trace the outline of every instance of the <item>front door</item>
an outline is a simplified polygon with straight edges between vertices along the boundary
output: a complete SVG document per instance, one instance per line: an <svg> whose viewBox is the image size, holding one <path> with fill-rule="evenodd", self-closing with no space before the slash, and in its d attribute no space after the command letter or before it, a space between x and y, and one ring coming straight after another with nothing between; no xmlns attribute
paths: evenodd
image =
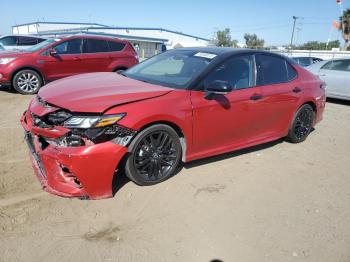
<svg viewBox="0 0 350 262"><path fill-rule="evenodd" d="M53 47L56 50L57 54L52 57L47 50L44 54L42 58L43 68L44 74L45 72L46 79L50 81L65 77L71 76L76 74L85 73L84 65L84 61L82 51L82 39L76 38L60 43Z"/></svg>
<svg viewBox="0 0 350 262"><path fill-rule="evenodd" d="M191 91L191 100L193 107L193 134L194 142L193 146L195 157L200 157L224 151L226 149L239 148L250 143L254 143L257 133L257 128L263 120L264 113L261 104L261 88L255 86L255 64L253 55L239 55L231 58L213 70L199 86L199 91ZM226 95L215 95L211 98L205 97L204 87L216 80L227 81L232 87L233 91Z"/></svg>

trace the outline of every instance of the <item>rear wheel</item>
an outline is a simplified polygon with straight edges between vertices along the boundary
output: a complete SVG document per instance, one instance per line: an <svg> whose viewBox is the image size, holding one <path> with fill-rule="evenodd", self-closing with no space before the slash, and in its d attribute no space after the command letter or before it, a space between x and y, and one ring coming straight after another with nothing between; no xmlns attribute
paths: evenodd
<svg viewBox="0 0 350 262"><path fill-rule="evenodd" d="M22 70L18 72L17 72L14 77L12 82L14 89L18 92L22 94L36 94L39 90L43 84L43 82L40 75L36 72L32 70Z"/></svg>
<svg viewBox="0 0 350 262"><path fill-rule="evenodd" d="M299 143L304 141L310 133L312 129L312 127L315 117L315 113L313 109L309 104L306 104L299 108L299 109L296 113L291 124L287 138L290 142L295 143Z"/></svg>
<svg viewBox="0 0 350 262"><path fill-rule="evenodd" d="M125 168L125 172L128 177L137 184L145 186L146 185L151 185L159 183L169 178L174 175L181 158L182 152L179 136L177 134L171 127L162 124L158 124L145 129L139 133L130 146L131 152L126 161Z"/></svg>

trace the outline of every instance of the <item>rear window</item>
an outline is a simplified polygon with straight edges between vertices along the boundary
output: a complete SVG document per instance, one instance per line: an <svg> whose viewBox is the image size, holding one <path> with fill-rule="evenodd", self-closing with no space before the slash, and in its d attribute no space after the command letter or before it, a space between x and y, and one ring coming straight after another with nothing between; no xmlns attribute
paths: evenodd
<svg viewBox="0 0 350 262"><path fill-rule="evenodd" d="M297 72L295 70L285 59L271 55L259 54L257 57L258 74L257 79L257 85L268 85L288 82L293 79L297 76Z"/></svg>
<svg viewBox="0 0 350 262"><path fill-rule="evenodd" d="M8 36L0 39L0 44L2 44L4 46L13 46L17 45L17 38L13 36Z"/></svg>
<svg viewBox="0 0 350 262"><path fill-rule="evenodd" d="M105 52L109 52L109 47L107 41L98 39L84 39L83 49L83 53L96 53Z"/></svg>
<svg viewBox="0 0 350 262"><path fill-rule="evenodd" d="M37 38L27 37L18 37L18 45L21 46L27 46L36 45L38 43L38 39Z"/></svg>
<svg viewBox="0 0 350 262"><path fill-rule="evenodd" d="M118 42L114 41L108 41L108 46L109 44L110 51L114 52L123 50L125 46L125 44L123 43Z"/></svg>

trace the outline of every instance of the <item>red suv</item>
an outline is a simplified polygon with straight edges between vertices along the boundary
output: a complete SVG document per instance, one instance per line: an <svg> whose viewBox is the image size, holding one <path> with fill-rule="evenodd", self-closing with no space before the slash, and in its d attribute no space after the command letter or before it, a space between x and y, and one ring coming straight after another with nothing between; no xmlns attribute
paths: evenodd
<svg viewBox="0 0 350 262"><path fill-rule="evenodd" d="M35 94L46 83L61 78L83 73L94 72L117 72L128 68L138 63L138 58L137 54L132 46L129 42L112 37L102 36L78 35L61 38L52 38L38 44L24 51L17 51L0 54L0 85L12 85L20 94Z"/></svg>

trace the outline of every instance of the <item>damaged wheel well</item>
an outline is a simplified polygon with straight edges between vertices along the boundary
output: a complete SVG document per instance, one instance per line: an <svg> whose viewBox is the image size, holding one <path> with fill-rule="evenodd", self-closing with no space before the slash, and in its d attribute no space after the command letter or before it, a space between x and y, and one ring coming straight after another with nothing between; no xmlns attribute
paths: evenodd
<svg viewBox="0 0 350 262"><path fill-rule="evenodd" d="M186 141L185 136L181 128L177 125L171 122L167 121L156 121L158 122L153 122L149 123L138 130L138 132L140 132L145 129L149 127L154 125L161 124L166 125L174 129L175 131L178 135L179 136L182 149L182 161L185 162L186 160ZM130 153L131 152L127 152L123 157L116 168L116 171L113 177L112 187L113 195L115 194L117 190L121 187L119 183L125 184L125 178L124 167L127 159ZM120 179L121 181L118 180Z"/></svg>

